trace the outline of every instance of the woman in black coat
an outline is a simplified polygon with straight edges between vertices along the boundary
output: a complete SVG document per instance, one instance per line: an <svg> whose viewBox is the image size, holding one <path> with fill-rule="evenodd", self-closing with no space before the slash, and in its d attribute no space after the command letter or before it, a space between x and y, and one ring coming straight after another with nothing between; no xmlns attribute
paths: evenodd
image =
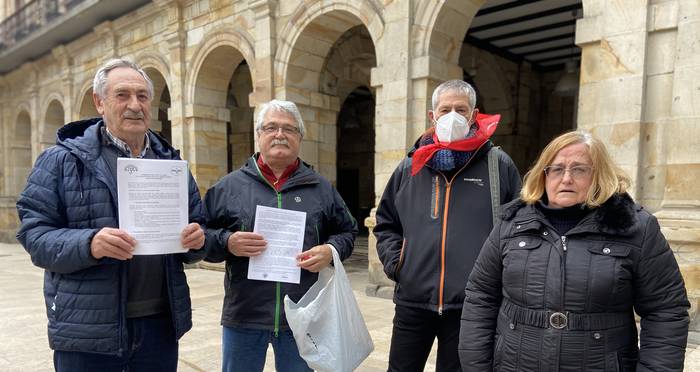
<svg viewBox="0 0 700 372"><path fill-rule="evenodd" d="M485 243L468 281L461 323L459 351L463 371L682 371L689 322L687 311L689 304L679 267L655 217L634 202L626 192L630 180L612 161L602 142L585 132L570 132L557 137L544 149L537 162L525 177L520 199L505 206L500 220ZM635 311L641 318L639 340L634 315Z"/></svg>

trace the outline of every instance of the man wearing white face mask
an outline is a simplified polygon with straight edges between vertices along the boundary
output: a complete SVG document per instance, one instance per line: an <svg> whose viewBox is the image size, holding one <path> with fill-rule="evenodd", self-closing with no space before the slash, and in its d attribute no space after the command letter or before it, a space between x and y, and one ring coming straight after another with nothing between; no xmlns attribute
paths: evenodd
<svg viewBox="0 0 700 372"><path fill-rule="evenodd" d="M422 371L435 338L439 339L436 371L461 371L460 363L457 351L461 313L467 279L480 250L492 227L496 207L517 198L521 185L520 176L511 158L493 145L489 139L496 129L500 115L481 115L476 108L476 93L469 84L460 80L450 80L438 86L433 93L432 102L433 110L428 113L432 126L420 137L408 155L398 166L389 180L376 212L377 225L374 230L378 253L388 277L396 283L394 294L395 313L389 359L389 371Z"/></svg>

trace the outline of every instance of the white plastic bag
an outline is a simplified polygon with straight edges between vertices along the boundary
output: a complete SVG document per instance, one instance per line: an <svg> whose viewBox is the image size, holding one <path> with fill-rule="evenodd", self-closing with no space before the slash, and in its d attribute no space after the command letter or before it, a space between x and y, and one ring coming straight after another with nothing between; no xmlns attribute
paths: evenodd
<svg viewBox="0 0 700 372"><path fill-rule="evenodd" d="M334 266L320 270L317 282L311 286L307 293L296 304L286 295L284 301L287 321L292 331L301 356L312 369L319 371L353 371L375 348L361 313L338 253L332 248Z"/></svg>

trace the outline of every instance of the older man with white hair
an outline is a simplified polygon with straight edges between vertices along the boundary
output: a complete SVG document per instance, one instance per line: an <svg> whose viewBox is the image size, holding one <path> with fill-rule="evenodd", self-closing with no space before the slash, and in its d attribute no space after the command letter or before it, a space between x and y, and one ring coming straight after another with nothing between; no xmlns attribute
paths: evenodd
<svg viewBox="0 0 700 372"><path fill-rule="evenodd" d="M208 190L205 199L207 218L207 262L226 262L225 293L221 322L223 326L222 346L224 371L263 371L268 344L272 344L275 355L275 366L278 371L311 371L300 355L286 320L282 300L286 294L296 303L317 279L319 271L332 261L331 246L336 248L342 260L350 256L358 229L344 202L332 185L298 157L302 139L305 133L303 121L295 104L287 101L273 100L260 107L255 126L260 152L250 157L244 166L224 177ZM254 232L256 205L306 212L306 224L302 253L296 257L297 264L302 270L299 284L248 279L249 257L259 256L266 248L267 243L262 235Z"/></svg>
<svg viewBox="0 0 700 372"><path fill-rule="evenodd" d="M139 66L125 59L111 59L96 72L93 84L93 100L101 117L66 124L57 132L57 144L40 155L17 204L21 225L17 237L31 256L33 264L45 269L44 294L47 309L49 345L54 351L54 366L57 371L176 371L178 360L178 341L192 326L190 296L182 264L202 260L205 235L199 224L204 221L202 204L195 180L189 175L189 224L183 230L180 237L182 246L189 249L187 253L160 255L133 255L137 240L126 231L119 228L117 197L117 158L179 159L179 153L164 139L149 129L153 83Z"/></svg>

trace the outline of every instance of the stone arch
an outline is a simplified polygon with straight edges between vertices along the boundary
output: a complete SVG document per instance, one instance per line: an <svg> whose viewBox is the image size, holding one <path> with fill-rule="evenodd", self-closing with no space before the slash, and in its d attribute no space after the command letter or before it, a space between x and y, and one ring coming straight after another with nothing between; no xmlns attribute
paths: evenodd
<svg viewBox="0 0 700 372"><path fill-rule="evenodd" d="M205 63L210 58L219 58L219 56L213 54L216 50L223 51L227 47L236 51L241 56L236 56L236 59L231 61L222 61L225 67L236 66L242 61L245 60L249 66L255 66L254 39L249 33L236 27L232 30L228 27L222 26L206 34L202 39L207 41L202 43L195 49L186 79L186 102L192 104L208 104L205 95L197 94L197 90L203 88L202 83L207 84L212 83L220 91L226 91L225 85L221 89L221 83L205 81L200 80ZM219 104L225 104L225 94L223 99L220 98L214 103ZM254 68L250 70L253 82L255 80L255 73ZM230 77L234 70L231 70L228 76Z"/></svg>
<svg viewBox="0 0 700 372"><path fill-rule="evenodd" d="M32 134L32 121L28 105L22 104L19 108L13 128L10 146L10 163L10 189L12 195L18 195L24 187L27 178L31 169L32 159L32 150L31 146Z"/></svg>
<svg viewBox="0 0 700 372"><path fill-rule="evenodd" d="M276 58L276 66L281 85L277 92L278 97L296 102L303 117L307 131L301 151L301 157L312 165L325 177L336 184L343 197L350 202L351 211L358 221L363 221L375 203L374 183L375 133L376 89L372 86L371 73L381 59L381 47L377 45L381 40L384 25L381 13L368 11L370 2L350 2L346 4L323 5L315 3L302 11L298 10L291 18L301 20L294 24L290 22L282 33L287 38Z"/></svg>
<svg viewBox="0 0 700 372"><path fill-rule="evenodd" d="M153 83L153 95L151 103L151 122L148 124L150 129L161 134L169 143L172 139L171 122L169 118L169 112L171 105L171 100L168 82L168 77L162 73L160 69L148 64L141 66Z"/></svg>
<svg viewBox="0 0 700 372"><path fill-rule="evenodd" d="M417 54L431 56L448 63L457 64L459 57L464 37L474 17L486 0L442 0L434 2L424 2L425 9L417 14L423 15L417 23L428 31L418 37Z"/></svg>
<svg viewBox="0 0 700 372"><path fill-rule="evenodd" d="M97 117L101 117L100 116L95 107L92 97L92 80L89 80L83 84L81 89L79 91L78 95L74 101L78 104L77 108L74 112L78 115L73 119L85 119Z"/></svg>
<svg viewBox="0 0 700 372"><path fill-rule="evenodd" d="M43 150L55 144L56 136L57 131L65 124L65 113L64 106L58 98L52 97L49 102L44 111L44 119L39 126L39 134L41 150Z"/></svg>
<svg viewBox="0 0 700 372"><path fill-rule="evenodd" d="M300 51L313 50L315 55L327 55L328 51L338 37L352 27L362 24L368 30L375 48L377 61L383 61L381 43L385 25L382 5L372 0L360 0L346 3L328 3L317 1L311 4L301 4L289 18L293 20L287 23L280 34L283 36L275 56L275 71L281 79L277 85L286 88L293 85L289 78L295 74L290 72L288 67L293 66L293 60L297 58ZM320 28L316 34L324 38L325 43L310 45L305 45L305 41L300 39L311 23Z"/></svg>
<svg viewBox="0 0 700 372"><path fill-rule="evenodd" d="M195 146L191 148L187 157L193 161L193 172L198 180L198 184L204 191L232 168L234 151L241 152L248 152L245 157L249 156L253 145L242 146L241 136L248 138L244 133L252 133L252 111L248 99L254 96L255 66L253 40L244 30L218 28L204 36L205 42L196 50L191 69L187 77L186 92L187 99L186 118L191 132L187 134ZM247 92L236 91L237 87L232 87L231 83L234 78L241 79L236 73L243 71L248 88ZM242 164L234 164L236 168Z"/></svg>
<svg viewBox="0 0 700 372"><path fill-rule="evenodd" d="M150 52L145 52L137 56L136 60L138 65L145 71L147 69L151 69L157 71L163 78L167 86L170 86L170 73L169 66L165 58L158 53ZM157 96L157 92L154 85L154 96ZM151 77L149 74L149 78Z"/></svg>
<svg viewBox="0 0 700 372"><path fill-rule="evenodd" d="M367 20L371 15L357 16L347 10L358 11L349 4L334 4L323 6L316 4L306 12L307 16L316 15L313 19L303 18L305 22L299 22L300 28L287 31L292 35L286 39L294 42L286 51L282 50L278 55L276 63L280 66L282 89L277 92L280 98L291 100L298 104L307 128L307 134L303 141L309 145L301 147L302 157L316 167L320 173L333 182L336 180L336 125L337 115L340 109L340 101L335 88L320 84L325 70L327 72L331 52L351 29L363 29L377 54L381 48L376 48L376 41L382 37L376 23L369 23L373 30L368 27ZM374 67L381 57L373 54ZM372 18L382 22L378 14ZM370 81L362 81L362 85L370 85ZM286 59L280 60L286 55Z"/></svg>

